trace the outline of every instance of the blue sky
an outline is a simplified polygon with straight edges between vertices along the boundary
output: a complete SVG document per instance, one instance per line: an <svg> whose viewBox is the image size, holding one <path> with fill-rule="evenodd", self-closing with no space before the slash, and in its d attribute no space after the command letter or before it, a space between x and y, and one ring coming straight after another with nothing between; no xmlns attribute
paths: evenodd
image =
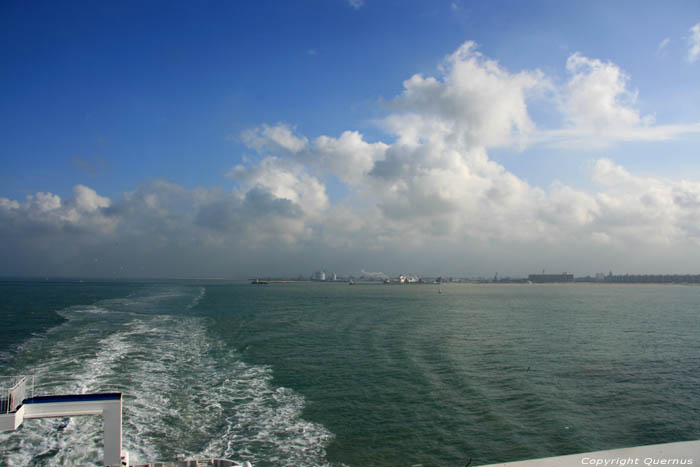
<svg viewBox="0 0 700 467"><path fill-rule="evenodd" d="M683 269L678 262L697 248L694 196L700 179L700 61L694 53L694 29L700 22L700 4L693 2L342 1L340 0L288 2L4 2L0 7L0 52L4 71L0 75L0 198L5 200L3 239L14 260L0 274L99 274L164 275L163 269L148 266L178 250L171 271L236 277L258 272L303 272L323 266L347 273L363 269L487 274L496 269L516 274L549 267L589 273L618 267L632 272ZM146 264L133 251L161 236ZM489 209L493 193L507 193L523 205L503 203ZM581 215L575 221L554 215L562 203ZM224 210L211 218L232 218L226 225L204 223L215 205ZM521 222L526 235L509 239L508 227ZM178 243L168 225L181 222L179 234L193 241ZM656 252L645 263L630 245ZM643 221L623 223L623 212L638 212ZM156 197L164 225L146 221L153 217ZM660 214L666 201L677 209L670 218ZM659 238L647 230L660 222L666 227ZM219 257L231 251L229 262L192 259ZM260 202L252 219L245 203ZM559 243L552 231L576 241ZM58 240L73 246L59 254ZM93 261L100 250L112 260ZM591 262L592 254L614 259ZM611 200L625 198L626 206L613 205ZM542 251L567 251L542 258ZM346 130L360 137L341 139ZM42 244L44 259L33 255ZM435 254L435 243L448 246ZM463 253L454 259L456 244ZM435 213L423 212L432 203Z"/></svg>

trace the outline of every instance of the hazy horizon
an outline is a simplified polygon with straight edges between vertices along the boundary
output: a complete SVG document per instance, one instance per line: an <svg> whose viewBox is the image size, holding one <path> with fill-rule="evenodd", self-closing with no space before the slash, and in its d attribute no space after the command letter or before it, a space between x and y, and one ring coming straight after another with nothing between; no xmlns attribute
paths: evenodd
<svg viewBox="0 0 700 467"><path fill-rule="evenodd" d="M363 270L461 277L523 276L539 272L659 274L696 274L700 254L700 13L698 2L590 2L585 4L517 3L508 2L336 0L296 3L267 1L248 4L131 3L98 5L93 3L37 4L15 1L0 5L5 71L0 78L4 91L0 128L0 232L1 276L110 278L215 277L239 279L261 276L292 277L322 268L347 276Z"/></svg>

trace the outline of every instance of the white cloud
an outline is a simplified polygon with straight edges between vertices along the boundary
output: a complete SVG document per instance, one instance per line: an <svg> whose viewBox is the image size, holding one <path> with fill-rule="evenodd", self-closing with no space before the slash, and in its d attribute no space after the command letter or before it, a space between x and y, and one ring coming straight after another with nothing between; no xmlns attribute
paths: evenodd
<svg viewBox="0 0 700 467"><path fill-rule="evenodd" d="M547 187L535 187L489 157L490 148L545 143L606 145L621 140L661 140L700 130L698 124L657 125L637 108L637 94L629 87L630 78L616 65L573 53L566 64L570 79L559 87L537 70L513 73L479 53L469 41L445 59L436 76L415 75L404 82L403 91L387 105L389 114L378 123L390 136L383 141L369 141L357 130L308 138L288 124L264 125L242 132L240 139L262 156L233 167L227 175L237 185L230 191L202 188L192 190L164 181L154 181L112 200L83 185L76 185L72 198L64 200L52 193L35 193L22 202L0 197L0 252L15 264L32 265L51 261L55 271L82 270L88 266L77 260L94 254L113 258L100 264L127 265L131 275L223 274L286 273L294 263L294 272L308 272L332 258L348 272L356 272L362 267L438 271L480 271L501 263L523 273L544 266L568 269L572 266L609 268L614 258L648 265L648 271L656 272L659 259L673 257L700 260L700 188L700 183L639 176L609 159L596 160L591 176L598 189L587 192L556 181ZM564 125L558 130L539 131L527 107L534 98L560 109ZM348 194L331 204L324 180L343 184ZM638 247L648 253L640 259Z"/></svg>
<svg viewBox="0 0 700 467"><path fill-rule="evenodd" d="M82 185L76 185L74 189L74 197L64 201L57 195L51 193L39 192L32 195L28 195L23 203L5 198L0 198L0 218L6 234L20 234L26 238L61 232L72 232L78 234L110 234L116 226L116 220L109 217L105 210L110 204L109 198L103 197L90 188Z"/></svg>
<svg viewBox="0 0 700 467"><path fill-rule="evenodd" d="M280 156L285 156L318 172L329 172L335 174L342 181L351 186L357 184L372 168L376 160L382 159L388 146L382 142L374 143L368 143L363 140L363 135L356 131L344 131L339 138L335 138L323 135L315 138L310 145L307 138L294 135L290 127L286 125L280 125L273 127L263 125L254 129L243 131L245 144L262 154L276 154ZM228 174L229 178L233 178L237 170L242 170L241 166Z"/></svg>
<svg viewBox="0 0 700 467"><path fill-rule="evenodd" d="M19 209L20 205L17 201L11 200L7 198L1 197L0 198L0 210L8 211L13 210Z"/></svg>
<svg viewBox="0 0 700 467"><path fill-rule="evenodd" d="M659 44L657 47L657 53L662 55L672 40L669 38L664 38Z"/></svg>
<svg viewBox="0 0 700 467"><path fill-rule="evenodd" d="M674 139L681 135L700 133L700 123L656 125L654 115L642 115L637 106L637 92L628 88L630 78L614 63L585 57L578 53L573 53L568 59L566 65L570 78L566 85L558 91L561 111L565 121L564 127L558 129L539 131L534 139L541 143L562 147L570 146L585 147L602 147L624 141L660 141Z"/></svg>
<svg viewBox="0 0 700 467"><path fill-rule="evenodd" d="M565 112L570 124L574 127L585 132L600 133L643 125L648 127L653 121L653 117L649 116L641 117L638 110L634 108L638 95L627 88L628 76L615 65L609 62L605 63L599 60L586 58L575 52L567 61L567 70L571 75L566 91Z"/></svg>
<svg viewBox="0 0 700 467"><path fill-rule="evenodd" d="M299 142L294 150L275 142L272 132L256 131L255 145L270 148L277 144L279 158L264 159L258 166L234 169L233 177L251 187L255 182L277 197L303 204L296 190L302 165L320 174L331 173L353 190L348 203L332 206L323 201L316 210L324 244L376 248L399 244L421 249L435 241L464 244L475 241L550 244L573 243L590 247L639 242L662 244L691 239L690 230L679 228L678 219L688 215L654 214L656 209L669 209L669 192L681 190L681 185L638 178L606 159L597 162L593 178L605 188L593 195L556 182L547 190L532 186L490 159L487 152L488 147L521 146L533 141L606 145L618 140L656 140L673 138L682 133L700 131L698 124L654 125L653 117L641 114L637 107L637 93L629 89L629 77L615 64L572 54L566 64L570 77L565 86L557 87L538 70L511 73L476 50L476 44L468 42L446 58L437 77L416 75L405 81L403 92L389 103L390 114L379 123L395 137L394 141L369 143L359 132L346 131L339 137L319 136L310 143L283 127L285 138ZM538 131L528 111L528 101L556 95L566 124L561 130ZM619 225L614 219L627 217L626 208L637 216L634 224ZM282 173L276 172L286 159L289 164ZM620 193L622 184L629 193Z"/></svg>
<svg viewBox="0 0 700 467"><path fill-rule="evenodd" d="M273 199L287 200L297 206L308 215L316 215L328 207L328 199L326 195L324 185L318 180L308 174L300 165L288 162L275 157L265 157L257 166L249 166L237 165L226 175L240 185L238 192L242 197L255 190L269 194Z"/></svg>
<svg viewBox="0 0 700 467"><path fill-rule="evenodd" d="M320 136L313 141L314 158L319 167L323 170L334 174L343 182L352 187L360 185L368 173L373 167L376 161L383 159L388 145L382 142L368 143L363 140L363 135L355 131L345 131L338 139L326 136Z"/></svg>
<svg viewBox="0 0 700 467"><path fill-rule="evenodd" d="M27 195L27 205L34 211L38 213L45 213L58 210L61 206L61 201L60 196L48 193L39 192L34 195Z"/></svg>
<svg viewBox="0 0 700 467"><path fill-rule="evenodd" d="M690 35L688 38L689 49L688 52L687 59L689 63L693 63L699 59L700 55L700 23L696 23L693 27L690 28Z"/></svg>
<svg viewBox="0 0 700 467"><path fill-rule="evenodd" d="M596 196L599 213L595 221L598 229L621 243L628 242L658 245L671 245L690 241L696 245L700 244L700 230L697 223L700 218L700 183L685 181L676 182L653 177L641 177L633 175L623 168L606 159L601 159L596 164L594 171L594 179L607 188Z"/></svg>
<svg viewBox="0 0 700 467"><path fill-rule="evenodd" d="M126 265L131 274L172 275L240 268L248 273L270 260L299 255L303 271L317 266L313 260L334 254L345 264L384 264L393 269L398 259L418 270L433 270L445 262L479 258L479 268L517 253L510 266L532 269L562 251L584 251L577 261L583 264L599 255L605 268L611 251L632 253L642 247L649 254L648 271L655 271L653 253L685 248L690 259L700 243L700 183L688 181L677 182L651 177L640 177L607 159L596 161L592 177L602 188L594 194L556 182L546 191L532 186L489 159L482 148L461 152L449 147L389 147L404 166L401 176L379 183L376 175L365 174L361 196L372 202L364 204L329 203L323 185L297 164L270 157L251 167L236 167L231 174L241 186L230 193L206 189L190 190L164 181L150 183L105 206L106 202L79 206L78 196L64 202L51 193L31 195L25 203L0 198L0 244L5 256L18 264L55 262L55 270L77 271L87 266L77 260L87 254L112 259L110 264ZM501 243L502 251L491 249Z"/></svg>
<svg viewBox="0 0 700 467"><path fill-rule="evenodd" d="M470 145L503 146L526 143L535 126L527 112L526 98L530 95L542 92L551 86L540 71L526 71L514 74L508 73L495 61L486 58L476 50L476 43L468 41L446 58L441 68L443 76L439 78L415 75L404 82L404 92L392 102L397 113L385 120L387 128L395 133L408 145L433 134L450 134Z"/></svg>
<svg viewBox="0 0 700 467"><path fill-rule="evenodd" d="M366 0L347 0L348 5L357 10L361 8L364 5L365 1Z"/></svg>
<svg viewBox="0 0 700 467"><path fill-rule="evenodd" d="M295 154L302 151L307 147L308 143L307 139L298 137L293 133L294 128L282 123L272 126L264 124L256 128L246 130L241 133L241 140L248 146L254 149L261 154L268 153L276 153Z"/></svg>
<svg viewBox="0 0 700 467"><path fill-rule="evenodd" d="M74 187L75 201L77 208L86 212L93 212L99 209L109 207L111 203L110 199L99 195L92 189L83 185L78 185Z"/></svg>

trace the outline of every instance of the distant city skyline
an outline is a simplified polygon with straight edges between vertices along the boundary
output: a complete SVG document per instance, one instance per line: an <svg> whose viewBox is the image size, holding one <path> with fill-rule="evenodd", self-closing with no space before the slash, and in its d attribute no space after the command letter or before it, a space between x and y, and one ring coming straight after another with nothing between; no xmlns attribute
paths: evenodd
<svg viewBox="0 0 700 467"><path fill-rule="evenodd" d="M182 2L115 3L71 2L67 4L8 1L0 5L3 105L0 128L0 276L141 277L218 277L242 280L260 274L289 277L324 266L339 274L384 270L468 277L525 276L543 270L586 275L611 270L639 274L695 274L700 258L700 3L694 1L662 2L596 1L581 3L462 1L321 0L304 2L263 1L202 4Z"/></svg>

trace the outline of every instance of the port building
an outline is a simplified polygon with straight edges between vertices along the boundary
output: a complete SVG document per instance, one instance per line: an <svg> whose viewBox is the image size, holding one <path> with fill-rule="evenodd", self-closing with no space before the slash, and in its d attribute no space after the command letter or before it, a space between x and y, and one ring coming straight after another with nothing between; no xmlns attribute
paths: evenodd
<svg viewBox="0 0 700 467"><path fill-rule="evenodd" d="M574 278L573 274L563 273L561 274L531 274L528 276L528 280L533 283L559 283L574 282Z"/></svg>

